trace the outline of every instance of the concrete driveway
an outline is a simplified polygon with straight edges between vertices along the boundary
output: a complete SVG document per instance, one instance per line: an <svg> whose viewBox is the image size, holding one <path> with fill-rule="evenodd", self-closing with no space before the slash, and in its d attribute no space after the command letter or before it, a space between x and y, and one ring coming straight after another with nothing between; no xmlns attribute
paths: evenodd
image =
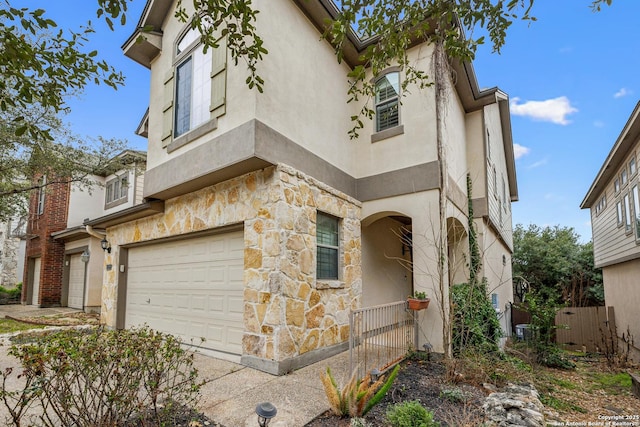
<svg viewBox="0 0 640 427"><path fill-rule="evenodd" d="M207 381L201 392L201 399L197 408L211 419L227 427L257 427L256 406L261 402L271 402L277 409L277 414L269 426L274 427L301 427L329 408L319 376L329 365L340 384L347 380L349 365L349 356L347 351L325 360L303 368L284 376L275 376L228 361L201 354L195 355L195 366L199 369L200 378ZM41 309L31 306L14 305L0 307L0 317L28 317L71 313L79 310L63 308L49 308ZM1 345L0 350L0 369L18 366L17 360L7 354L8 345ZM4 416L4 407L0 404L0 416Z"/></svg>

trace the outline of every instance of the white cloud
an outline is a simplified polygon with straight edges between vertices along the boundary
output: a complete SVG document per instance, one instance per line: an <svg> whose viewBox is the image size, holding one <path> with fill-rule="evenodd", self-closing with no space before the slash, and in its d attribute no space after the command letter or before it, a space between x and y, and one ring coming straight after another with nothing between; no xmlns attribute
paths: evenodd
<svg viewBox="0 0 640 427"><path fill-rule="evenodd" d="M530 117L535 120L546 121L562 125L566 125L571 122L565 117L579 110L572 106L569 100L565 95L557 98L540 101L529 101L519 104L520 98L513 98L510 105L512 114L516 115Z"/></svg>
<svg viewBox="0 0 640 427"><path fill-rule="evenodd" d="M531 169L538 168L538 167L546 165L548 162L548 158L547 160L546 158L539 161L533 163L527 167L527 169Z"/></svg>
<svg viewBox="0 0 640 427"><path fill-rule="evenodd" d="M626 88L622 88L616 92L613 96L615 97L613 98L619 98L624 97L630 94L631 92Z"/></svg>
<svg viewBox="0 0 640 427"><path fill-rule="evenodd" d="M530 148L521 145L514 142L513 146L515 159L518 159L526 155L530 152Z"/></svg>

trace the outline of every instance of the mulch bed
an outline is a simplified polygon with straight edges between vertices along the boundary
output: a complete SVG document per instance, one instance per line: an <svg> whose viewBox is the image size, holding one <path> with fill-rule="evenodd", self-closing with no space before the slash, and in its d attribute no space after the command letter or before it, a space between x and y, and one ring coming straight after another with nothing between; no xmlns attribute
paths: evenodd
<svg viewBox="0 0 640 427"><path fill-rule="evenodd" d="M370 427L383 427L388 425L385 420L386 410L398 402L417 400L429 410L434 413L434 419L440 422L442 426L479 425L484 419L482 405L486 396L485 392L479 388L464 384L455 385L446 382L446 367L440 362L407 360L402 362L400 370L391 388L383 400L364 417ZM327 411L308 423L304 427L347 427L351 424L348 417L342 418ZM454 396L461 396L462 400L451 398Z"/></svg>

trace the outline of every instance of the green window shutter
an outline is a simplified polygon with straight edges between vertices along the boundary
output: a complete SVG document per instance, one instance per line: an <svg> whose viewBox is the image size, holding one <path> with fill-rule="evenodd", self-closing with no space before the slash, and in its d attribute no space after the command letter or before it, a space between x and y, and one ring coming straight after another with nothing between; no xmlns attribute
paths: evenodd
<svg viewBox="0 0 640 427"><path fill-rule="evenodd" d="M210 110L212 118L217 118L225 114L226 110L225 106L226 90L226 67L227 55L226 38L221 38L218 48L212 50L211 84L211 99Z"/></svg>
<svg viewBox="0 0 640 427"><path fill-rule="evenodd" d="M162 123L162 148L166 147L172 140L173 122L173 109L174 87L174 75L173 70L165 76L164 87L164 102L162 112L163 112Z"/></svg>

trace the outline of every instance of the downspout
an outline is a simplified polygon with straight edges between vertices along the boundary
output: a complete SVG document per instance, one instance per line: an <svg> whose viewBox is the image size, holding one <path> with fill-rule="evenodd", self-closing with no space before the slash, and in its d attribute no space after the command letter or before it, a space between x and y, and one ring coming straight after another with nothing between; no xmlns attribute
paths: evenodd
<svg viewBox="0 0 640 427"><path fill-rule="evenodd" d="M100 232L96 231L89 225L85 225L85 229L88 234L96 238L101 240L105 238L106 236L106 232Z"/></svg>

